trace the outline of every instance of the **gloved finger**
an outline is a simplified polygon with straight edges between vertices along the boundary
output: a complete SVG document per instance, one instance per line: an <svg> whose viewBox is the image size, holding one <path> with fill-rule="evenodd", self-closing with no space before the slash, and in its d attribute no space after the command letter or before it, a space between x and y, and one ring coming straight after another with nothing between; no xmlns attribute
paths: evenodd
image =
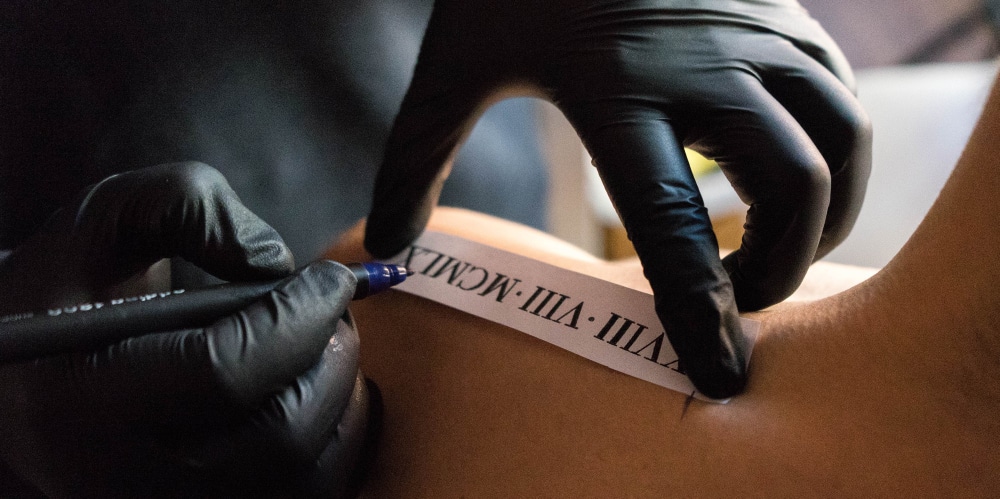
<svg viewBox="0 0 1000 499"><path fill-rule="evenodd" d="M377 454L382 428L383 406L380 392L376 384L359 373L351 399L338 424L336 438L332 438L317 459L311 475L301 486L312 493L322 492L325 497L356 497L361 489Z"/></svg>
<svg viewBox="0 0 1000 499"><path fill-rule="evenodd" d="M818 22L794 0L775 0L764 2L749 2L738 0L734 1L709 2L712 6L695 14L703 19L710 18L712 23L717 27L726 25L747 27L761 35L777 39L794 44L797 50L807 54L842 81L849 89L854 90L854 77L846 58L838 46Z"/></svg>
<svg viewBox="0 0 1000 499"><path fill-rule="evenodd" d="M739 310L755 310L776 303L790 295L799 285L814 258L826 217L830 194L830 175L823 157L806 133L786 110L767 92L756 78L743 72L733 72L718 86L727 90L713 96L713 109L704 113L708 116L688 133L690 147L717 161L743 201L749 205L741 247L724 258L723 262L732 282Z"/></svg>
<svg viewBox="0 0 1000 499"><path fill-rule="evenodd" d="M244 206L222 175L215 169L201 163L189 162L159 165L110 177L93 188L86 197L76 215L76 233L82 244L96 240L100 245L83 245L89 248L101 248L111 252L109 266L123 273L132 272L162 258L173 256L181 256L216 276L226 280L247 280L272 278L288 275L295 267L290 251L275 230Z"/></svg>
<svg viewBox="0 0 1000 499"><path fill-rule="evenodd" d="M196 418L214 418L255 407L270 395L281 391L315 364L328 344L353 295L356 281L353 273L343 265L324 260L310 264L282 282L270 293L236 314L221 318L205 328L147 334L130 338L91 353L77 353L40 359L24 369L39 383L50 382L53 389L25 393L39 408L39 413L59 413L61 407L74 407L82 414L91 414L111 420L127 420L155 413L160 421L189 421ZM52 393L59 387L66 387L65 393ZM64 379L74 379L77 383L67 384Z"/></svg>
<svg viewBox="0 0 1000 499"><path fill-rule="evenodd" d="M792 8L781 8L781 17L787 17L787 19L769 24L778 32L782 34L781 40L790 40L798 50L807 55L821 65L843 84L851 92L856 91L856 82L853 72L847 59L837 44L819 23L797 5ZM762 49L758 54L765 55L767 49Z"/></svg>
<svg viewBox="0 0 1000 499"><path fill-rule="evenodd" d="M476 56L468 50L450 49L454 44L444 37L446 18L437 9L432 16L412 79L386 144L383 161L376 176L371 209L366 225L365 248L374 256L384 258L397 254L422 232L437 201L457 149L470 132L476 120L485 108L490 85Z"/></svg>
<svg viewBox="0 0 1000 499"><path fill-rule="evenodd" d="M839 79L816 62L803 55L789 53L782 57L775 57L767 62L771 69L763 78L763 85L791 115L808 135L823 157L830 171L831 183L830 201L820 240L814 259L819 260L846 238L859 215L871 169L871 125L865 112L849 89L843 85ZM778 50L762 50L761 54L777 55Z"/></svg>
<svg viewBox="0 0 1000 499"><path fill-rule="evenodd" d="M30 471L37 476L64 476L67 471L51 464L76 462L71 471L90 471L74 481L80 491L108 486L92 480L119 471L131 480L121 483L123 494L149 496L148 491L167 476L185 477L185 484L165 484L171 490L215 486L228 480L241 479L218 493L228 496L242 489L254 496L266 496L251 489L231 488L257 479L262 487L278 478L291 481L285 486L304 483L319 471L354 471L349 462L325 462L325 470L316 470L321 454L340 443L345 461L358 457L362 451L368 403L364 382L358 378L358 337L350 316L345 314L317 363L263 403L221 413L187 412L181 420L168 406L171 400L156 398L167 394L145 392L146 398L131 399L135 406L109 407L101 390L124 390L136 394L130 385L80 387L60 393L66 382L47 385L37 379L38 370L5 367L0 370L0 379L27 382L16 389L5 384L4 394L23 411L3 413L3 434L8 434L8 450L20 448L19 463L31 458L36 464ZM36 396L48 406L44 408L25 399ZM173 393L172 397L200 397L195 393ZM48 442L59 442L63 447L47 449ZM22 413L30 407L31 421ZM348 418L348 406L355 406ZM137 388L153 389L149 384Z"/></svg>
<svg viewBox="0 0 1000 499"><path fill-rule="evenodd" d="M206 346L216 382L236 401L252 402L279 390L314 364L330 340L353 295L357 281L352 271L338 263L327 260L320 260L305 267L274 289L270 294L238 314L217 321L205 331ZM355 343L345 342L343 348L353 348Z"/></svg>
<svg viewBox="0 0 1000 499"><path fill-rule="evenodd" d="M730 282L720 262L718 248L707 213L681 147L666 120L620 122L584 132L583 138L594 159L598 171L641 261L645 275L653 290L657 313L672 345L689 377L697 389L707 396L721 398L741 392L746 382L746 349ZM571 112L567 113L574 125L578 122Z"/></svg>
<svg viewBox="0 0 1000 499"><path fill-rule="evenodd" d="M339 475L330 478L347 483L354 460L359 458L365 435L364 426L367 420L368 394L365 382L358 370L358 336L349 315L338 323L338 330L316 364L283 390L270 397L243 420L221 428L202 429L197 426L177 429L182 436L172 439L173 453L192 467L214 477L214 481L223 485L229 491L254 491L254 495L288 494L294 491L294 496L313 496L321 491L310 489L315 485L314 474ZM342 460L324 461L320 457L332 447L340 447Z"/></svg>

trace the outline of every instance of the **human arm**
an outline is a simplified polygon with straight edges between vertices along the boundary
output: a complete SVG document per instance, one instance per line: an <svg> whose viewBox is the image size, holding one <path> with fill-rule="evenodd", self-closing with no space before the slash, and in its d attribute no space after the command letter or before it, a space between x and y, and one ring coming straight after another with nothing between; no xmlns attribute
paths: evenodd
<svg viewBox="0 0 1000 499"><path fill-rule="evenodd" d="M706 0L693 3L596 0L525 5L514 2L437 2L428 28L417 68L388 144L376 185L365 245L372 254L384 257L397 253L423 230L448 172L452 156L485 106L506 95L526 93L552 99L582 138L637 251L657 301L657 314L671 333L669 339L701 392L720 398L740 392L745 382L746 352L741 348L737 311L758 309L786 298L798 286L810 265L845 237L858 214L869 169L870 133L865 115L851 94L852 75L836 46L798 5L790 1L751 2ZM696 186L680 147L689 146L718 161L743 199L751 206L742 247L722 261Z"/></svg>
<svg viewBox="0 0 1000 499"><path fill-rule="evenodd" d="M811 267L803 286L828 289L817 302L782 303L748 317L761 321L748 390L725 405L702 402L613 370L518 331L397 290L359 304L354 309L366 349L361 367L380 384L387 406L383 445L366 492L367 497L460 495L520 497L544 491L548 497L662 496L877 496L927 493L980 495L996 485L991 476L968 473L997 463L995 435L995 399L975 383L990 373L971 362L983 357L976 344L944 340L964 324L994 317L992 308L973 310L944 329L938 319L969 303L968 290L937 296L938 282L923 280L909 290L930 300L918 307L897 300L884 285L899 275L876 277L858 285L856 278L873 270L851 269L854 276L831 289L828 277L843 279L842 266L822 264ZM582 273L649 291L636 260L607 262L536 230L473 213L437 208L428 228L456 235ZM350 259L365 258L360 228L347 234L327 256Z"/></svg>
<svg viewBox="0 0 1000 499"><path fill-rule="evenodd" d="M366 436L368 389L357 368L358 337L346 308L354 289L354 274L338 264L313 264L293 272L293 259L277 233L244 206L219 173L202 163L159 165L111 177L83 193L0 263L0 288L5 299L0 315L100 301L122 296L123 290L147 291L160 259L179 255L220 278L231 280L285 279L274 292L233 315L178 331L137 331L134 337L88 350L57 354L0 366L0 389L6 402L0 410L0 454L10 467L49 496L79 495L170 496L189 494L346 493Z"/></svg>

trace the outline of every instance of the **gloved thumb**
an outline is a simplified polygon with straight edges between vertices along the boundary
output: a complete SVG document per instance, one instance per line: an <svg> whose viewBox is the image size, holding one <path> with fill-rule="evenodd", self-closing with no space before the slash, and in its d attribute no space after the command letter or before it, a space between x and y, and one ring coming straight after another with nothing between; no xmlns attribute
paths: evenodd
<svg viewBox="0 0 1000 499"><path fill-rule="evenodd" d="M162 258L180 256L219 278L227 280L250 280L276 278L290 274L295 267L292 254L276 231L244 206L222 175L212 167L201 163L189 162L160 165L109 177L92 188L80 203L73 220L73 236L83 248L104 253L95 257L98 261L107 259L107 267L123 274L138 270Z"/></svg>

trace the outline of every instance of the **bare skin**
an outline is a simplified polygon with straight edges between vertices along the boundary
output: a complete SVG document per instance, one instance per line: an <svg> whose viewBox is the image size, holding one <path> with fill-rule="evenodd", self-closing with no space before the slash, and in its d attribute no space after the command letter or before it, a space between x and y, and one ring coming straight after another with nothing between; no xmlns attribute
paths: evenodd
<svg viewBox="0 0 1000 499"><path fill-rule="evenodd" d="M1000 93L995 89L978 126L942 194L909 242L888 266L858 285L817 301L785 303L751 316L762 322L747 391L726 405L706 404L613 371L518 332L400 292L390 292L352 305L363 339L362 369L381 386L386 404L385 435L365 495L372 497L510 497L917 496L988 496L1000 488L1000 276L999 181L995 171L1000 152ZM607 262L531 229L468 212L439 209L430 227L648 291L637 262ZM341 260L364 258L360 227L347 234L326 256ZM818 267L808 286L830 284L828 269Z"/></svg>

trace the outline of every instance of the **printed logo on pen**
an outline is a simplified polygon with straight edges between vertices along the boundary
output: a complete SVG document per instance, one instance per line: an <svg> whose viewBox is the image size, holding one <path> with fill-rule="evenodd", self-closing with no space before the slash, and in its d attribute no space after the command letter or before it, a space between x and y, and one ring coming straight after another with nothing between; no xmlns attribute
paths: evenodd
<svg viewBox="0 0 1000 499"><path fill-rule="evenodd" d="M27 319L34 317L34 314L30 312L26 312L22 313L18 313L4 316L0 317L0 324L5 323L12 322L20 320Z"/></svg>
<svg viewBox="0 0 1000 499"><path fill-rule="evenodd" d="M184 293L185 289L177 289L177 290L139 295L130 297L110 299L108 303L100 302L88 303L47 310L47 316L56 316L101 309L107 306L111 306L120 305L125 303L142 302L163 298Z"/></svg>

